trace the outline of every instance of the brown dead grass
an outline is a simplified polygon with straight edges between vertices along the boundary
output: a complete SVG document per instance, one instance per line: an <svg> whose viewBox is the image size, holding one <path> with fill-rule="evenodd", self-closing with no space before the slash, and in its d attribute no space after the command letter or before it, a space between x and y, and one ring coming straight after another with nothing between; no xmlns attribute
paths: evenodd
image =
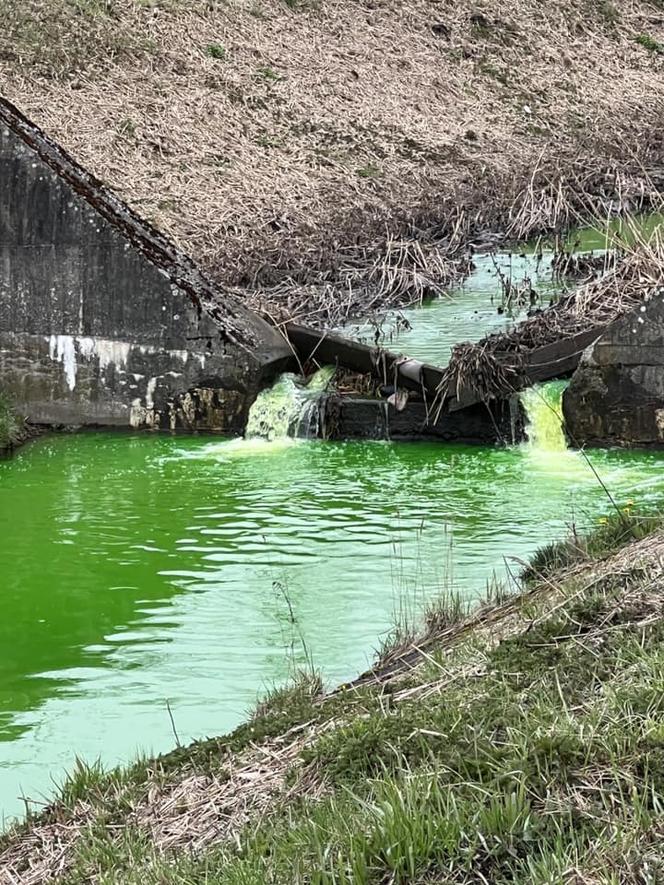
<svg viewBox="0 0 664 885"><path fill-rule="evenodd" d="M258 287L257 303L282 317L285 299L280 284L315 287L295 308L300 320L309 308L329 319L329 285L337 295L348 290L347 272L360 258L370 266L385 255L385 242L407 237L434 244L443 255L453 254L466 238L493 227L516 237L562 225L580 214L604 210L620 194L625 201L639 204L658 183L662 149L658 135L664 96L663 60L634 41L637 34L664 35L661 18L650 3L634 0L608 5L581 0L536 5L522 0L462 2L331 0L293 5L277 0L4 0L0 53L1 90L132 205L169 234L225 284ZM434 284L445 285L454 268L434 275ZM353 304L371 297L359 282ZM395 301L403 297L403 286L393 285Z"/></svg>
<svg viewBox="0 0 664 885"><path fill-rule="evenodd" d="M234 757L228 756L224 769L204 774L185 769L176 777L166 781L157 776L146 784L141 796L128 808L121 826L116 827L118 838L122 837L121 829L138 830L147 836L157 853L165 854L179 850L198 852L213 844L234 839L250 820L256 822L279 803L286 802L296 789L299 796L319 797L324 787L314 779L299 779L296 787L287 784L287 776L303 748L322 732L321 727L299 729L250 748ZM70 810L52 809L48 819L29 828L0 852L0 885L40 885L44 882L56 880L71 871L77 845L84 832L98 823L104 812L93 803L82 799ZM119 786L115 794L106 792L105 801L109 803L124 796L123 788Z"/></svg>

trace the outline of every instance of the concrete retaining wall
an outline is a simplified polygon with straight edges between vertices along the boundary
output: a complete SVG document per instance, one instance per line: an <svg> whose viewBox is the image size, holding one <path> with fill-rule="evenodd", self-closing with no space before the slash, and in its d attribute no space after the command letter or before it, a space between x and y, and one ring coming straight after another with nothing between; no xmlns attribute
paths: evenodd
<svg viewBox="0 0 664 885"><path fill-rule="evenodd" d="M563 398L563 410L567 431L573 446L639 446L664 447L664 292L651 299L638 310L625 316L608 328L586 351Z"/></svg>
<svg viewBox="0 0 664 885"><path fill-rule="evenodd" d="M0 388L31 421L38 423L211 430L233 433L241 431L249 407L257 392L290 360L290 350L275 330L244 308L238 300L215 289L174 245L128 209L10 105L0 101Z"/></svg>
<svg viewBox="0 0 664 885"><path fill-rule="evenodd" d="M319 427L322 438L338 440L353 439L454 442L490 445L519 443L525 439L523 413L518 399L494 401L488 405L477 404L450 414L443 412L435 421L435 414L428 412L423 402L411 401L400 412L386 401L331 394L321 401Z"/></svg>

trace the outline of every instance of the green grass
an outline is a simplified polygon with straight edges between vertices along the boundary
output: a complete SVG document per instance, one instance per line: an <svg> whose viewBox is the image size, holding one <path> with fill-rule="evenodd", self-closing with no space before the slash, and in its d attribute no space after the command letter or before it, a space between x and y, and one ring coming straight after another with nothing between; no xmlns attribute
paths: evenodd
<svg viewBox="0 0 664 885"><path fill-rule="evenodd" d="M539 549L532 557L522 576L527 581L538 580L567 567L589 560L603 557L631 542L645 537L662 524L662 517L655 513L633 514L629 505L620 512L612 511L608 516L600 518L595 529L584 535L578 535L574 529L569 537L561 541L554 542Z"/></svg>
<svg viewBox="0 0 664 885"><path fill-rule="evenodd" d="M12 409L7 399L0 395L0 452L14 445L19 440L21 429L21 422Z"/></svg>
<svg viewBox="0 0 664 885"><path fill-rule="evenodd" d="M373 163L369 163L364 166L357 169L356 172L359 177L368 179L377 178L381 176L381 170L378 166Z"/></svg>
<svg viewBox="0 0 664 885"><path fill-rule="evenodd" d="M58 78L82 69L99 57L111 57L127 52L146 51L147 47L127 27L121 26L115 13L116 0L52 0L48 4L38 3L33 0L2 0L3 28L0 37L0 52L4 58L15 59L52 78Z"/></svg>
<svg viewBox="0 0 664 885"><path fill-rule="evenodd" d="M0 33L0 58L31 68L38 74L55 80L64 79L94 66L101 60L111 61L132 55L154 55L157 49L149 33L149 24L156 10L162 15L204 8L205 4L188 0L135 0L135 7L144 17L145 27L138 28L127 15L127 4L117 0L9 0L2 0L1 6L3 27Z"/></svg>
<svg viewBox="0 0 664 885"><path fill-rule="evenodd" d="M292 10L297 11L308 11L319 10L321 5L320 0L283 0L285 5Z"/></svg>
<svg viewBox="0 0 664 885"><path fill-rule="evenodd" d="M265 66L257 69L256 73L256 77L263 80L271 82L277 82L282 80L283 76L269 66Z"/></svg>
<svg viewBox="0 0 664 885"><path fill-rule="evenodd" d="M643 47L653 53L659 55L664 55L664 44L654 38L645 32L636 37L636 42Z"/></svg>
<svg viewBox="0 0 664 885"><path fill-rule="evenodd" d="M225 60L227 57L227 51L223 45L215 43L209 44L206 48L206 54L211 57L218 60Z"/></svg>
<svg viewBox="0 0 664 885"><path fill-rule="evenodd" d="M331 885L399 883L555 883L567 881L662 882L664 867L658 848L664 804L664 634L657 563L615 569L601 559L627 542L617 519L604 522L590 538L576 539L588 568L556 583L555 598L545 584L507 602L507 614L486 629L460 633L450 645L428 646L417 667L391 682L347 689L325 699L319 677L301 673L292 685L272 691L245 725L226 738L198 743L132 769L104 774L98 767L80 766L63 788L61 806L49 813L65 823L80 800L96 809L76 844L63 885L122 882L126 885L304 883ZM265 746L265 760L273 757L295 740L285 791L271 798L266 813L240 827L234 839L210 844L197 853L159 854L151 835L129 811L153 789L187 773L232 777L241 755ZM435 609L421 635L431 637L464 621L467 608L448 594ZM653 521L629 518L630 537L642 537Z"/></svg>
<svg viewBox="0 0 664 885"><path fill-rule="evenodd" d="M662 626L613 632L598 651L569 640L606 616L617 599L609 587L605 594L487 652L487 670L482 679L462 678L452 690L399 706L393 713L378 708L321 737L303 753L303 767L329 786L324 801L297 799L278 808L257 827L248 826L236 846L219 846L198 859L182 856L169 863L155 855L144 834L129 829L111 844L102 830L87 834L79 849L80 870L65 881L80 884L94 867L103 866L108 883L121 874L123 882L260 883L398 883L447 881L474 882L477 869L489 882L554 882L572 862L588 875L604 867L639 871L645 858L640 852L658 822L664 800L664 659Z"/></svg>

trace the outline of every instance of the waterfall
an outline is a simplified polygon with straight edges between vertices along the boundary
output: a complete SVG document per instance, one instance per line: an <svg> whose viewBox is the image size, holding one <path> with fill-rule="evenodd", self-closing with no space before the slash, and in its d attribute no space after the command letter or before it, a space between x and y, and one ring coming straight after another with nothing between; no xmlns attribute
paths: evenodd
<svg viewBox="0 0 664 885"><path fill-rule="evenodd" d="M281 375L272 387L261 392L250 409L245 435L246 439L257 438L273 440L291 437L306 438L317 436L319 427L319 402L322 394L329 384L334 373L334 367L323 367L314 374L306 384L296 375L289 373Z"/></svg>
<svg viewBox="0 0 664 885"><path fill-rule="evenodd" d="M562 408L562 395L567 383L563 381L555 381L542 385L537 385L522 392L520 398L527 416L527 424L526 429L530 448L551 452L567 450L567 444L563 429Z"/></svg>
<svg viewBox="0 0 664 885"><path fill-rule="evenodd" d="M247 439L261 439L273 440L293 438L317 438L319 429L321 394L327 389L334 373L334 367L322 367L305 383L302 378L291 373L282 374L273 385L260 393L250 410L245 435ZM567 382L555 381L542 385L537 385L522 392L520 399L527 416L528 446L535 450L551 452L567 450L562 419L562 395Z"/></svg>

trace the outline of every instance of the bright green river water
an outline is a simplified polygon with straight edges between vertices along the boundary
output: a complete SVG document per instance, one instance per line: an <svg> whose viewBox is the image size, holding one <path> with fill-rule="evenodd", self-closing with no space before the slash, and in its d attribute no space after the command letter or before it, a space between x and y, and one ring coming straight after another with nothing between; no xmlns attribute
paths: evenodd
<svg viewBox="0 0 664 885"><path fill-rule="evenodd" d="M451 293L452 297L433 300L420 308L404 310L403 314L412 325L412 330L395 332L393 324L385 323L383 345L391 349L406 352L411 356L436 365L447 365L453 345L462 341L475 340L487 333L497 331L524 318L528 307L512 307L499 314L498 309L503 303L498 273L519 288L528 279L540 296L536 306L545 307L567 286L576 286L576 281L554 280L551 268L552 253L533 243L499 255L476 254L474 258L475 270L465 283ZM633 230L616 218L608 229L584 229L573 232L565 245L568 250L599 255L617 244L619 236L625 243L633 239ZM663 224L664 215L651 215L638 219L637 230L645 239ZM350 333L366 343L374 343L374 325L365 322L350 327Z"/></svg>
<svg viewBox="0 0 664 885"><path fill-rule="evenodd" d="M528 406L534 423L532 443L508 449L418 444L228 441L143 435L89 434L43 438L0 465L0 808L5 818L23 811L20 795L41 799L78 757L111 764L173 747L168 700L181 741L227 732L244 718L263 689L288 677L294 657L302 662L301 635L329 683L348 678L367 666L398 609L415 610L442 587L455 587L470 595L480 593L494 572L505 575L505 555L525 559L538 545L561 536L572 519L584 526L609 509L602 492L581 455L564 450L557 421L538 395L529 395ZM664 456L652 453L596 452L591 458L618 501L653 502L664 490ZM458 299L440 307L440 324L454 312L465 319L454 327L475 338L487 327L460 303L470 295L467 285ZM430 322L424 310L415 317L411 343L416 344L419 320ZM290 623L287 593L298 623Z"/></svg>

